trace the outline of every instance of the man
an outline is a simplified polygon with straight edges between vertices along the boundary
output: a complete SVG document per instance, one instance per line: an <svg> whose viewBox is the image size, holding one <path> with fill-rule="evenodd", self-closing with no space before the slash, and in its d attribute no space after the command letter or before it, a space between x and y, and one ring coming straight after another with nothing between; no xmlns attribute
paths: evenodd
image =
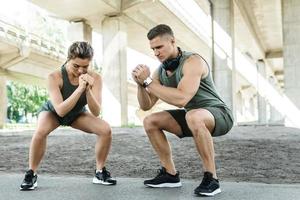
<svg viewBox="0 0 300 200"><path fill-rule="evenodd" d="M96 184L112 185L116 185L116 180L112 178L104 166L111 146L111 129L108 123L98 117L101 109L101 102L102 80L100 75L88 69L93 56L93 50L89 43L85 42L74 42L69 48L67 61L60 69L55 71L48 76L48 89L50 100L44 104L38 117L37 128L32 138L29 155L29 170L25 173L25 177L20 187L21 190L34 190L37 186L37 178L36 171L45 151L46 147L47 136L55 129L61 125L70 126L88 133L93 133L97 135L97 141L95 146L96 160L96 172L92 182ZM88 105L90 112L87 111L85 107L86 103Z"/></svg>
<svg viewBox="0 0 300 200"><path fill-rule="evenodd" d="M150 141L160 160L162 167L156 177L152 179L143 181L145 185L151 187L181 187L179 175L175 168L169 143L163 131L171 132L180 138L187 137L193 137L197 149L203 164L204 176L202 182L195 190L195 194L200 195L212 196L221 192L216 173L214 155L213 136L218 136L226 134L232 127L233 123L232 115L230 110L221 99L217 93L212 80L209 67L205 60L198 54L182 51L176 44L173 32L169 26L162 24L153 28L148 32L147 36L150 42L150 46L158 60L162 63L158 69L154 72L151 79L149 69L146 65L140 64L132 71L132 76L138 86L138 92L137 96L141 109L146 110L151 109L158 99L183 109L168 110L151 114L144 119L144 127Z"/></svg>

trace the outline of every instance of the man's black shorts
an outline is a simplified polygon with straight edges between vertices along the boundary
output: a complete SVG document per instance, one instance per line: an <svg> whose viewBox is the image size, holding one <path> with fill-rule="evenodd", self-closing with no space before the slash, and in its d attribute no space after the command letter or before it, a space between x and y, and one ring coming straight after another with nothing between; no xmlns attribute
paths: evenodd
<svg viewBox="0 0 300 200"><path fill-rule="evenodd" d="M229 132L233 125L233 120L231 111L227 108L223 107L203 107L205 108L202 108L207 110L214 116L215 120L215 128L212 134L213 137L224 135ZM169 113L170 113L180 126L182 130L182 134L179 138L188 137L192 137L193 135L191 131L188 126L185 118L187 111L183 109L177 109L173 110L165 110Z"/></svg>

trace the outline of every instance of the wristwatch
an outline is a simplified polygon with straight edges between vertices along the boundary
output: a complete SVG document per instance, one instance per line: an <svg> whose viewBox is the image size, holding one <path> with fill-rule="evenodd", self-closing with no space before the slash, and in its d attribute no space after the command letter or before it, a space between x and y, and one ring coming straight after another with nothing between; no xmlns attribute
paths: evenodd
<svg viewBox="0 0 300 200"><path fill-rule="evenodd" d="M142 87L143 86L145 88L151 84L153 80L152 79L150 76L148 77L144 80Z"/></svg>

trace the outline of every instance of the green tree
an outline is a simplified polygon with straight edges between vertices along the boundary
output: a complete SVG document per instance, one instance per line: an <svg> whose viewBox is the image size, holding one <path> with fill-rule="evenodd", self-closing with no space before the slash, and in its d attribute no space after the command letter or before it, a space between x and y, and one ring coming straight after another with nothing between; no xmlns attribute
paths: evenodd
<svg viewBox="0 0 300 200"><path fill-rule="evenodd" d="M26 122L29 122L28 121L27 117L30 112L32 116L36 116L40 107L48 98L47 92L45 88L43 88L36 86L30 86L19 83L13 82L9 82L7 85L8 106L7 111L7 118L15 122L19 122L21 118L25 117Z"/></svg>

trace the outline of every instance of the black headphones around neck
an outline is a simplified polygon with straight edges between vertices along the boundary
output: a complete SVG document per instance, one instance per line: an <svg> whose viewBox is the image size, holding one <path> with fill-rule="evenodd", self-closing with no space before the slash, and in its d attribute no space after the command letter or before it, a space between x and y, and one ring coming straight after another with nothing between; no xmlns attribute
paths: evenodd
<svg viewBox="0 0 300 200"><path fill-rule="evenodd" d="M162 67L166 70L173 71L179 66L180 59L182 56L182 52L180 48L181 47L177 47L179 52L177 57L175 58L168 59L162 63Z"/></svg>

